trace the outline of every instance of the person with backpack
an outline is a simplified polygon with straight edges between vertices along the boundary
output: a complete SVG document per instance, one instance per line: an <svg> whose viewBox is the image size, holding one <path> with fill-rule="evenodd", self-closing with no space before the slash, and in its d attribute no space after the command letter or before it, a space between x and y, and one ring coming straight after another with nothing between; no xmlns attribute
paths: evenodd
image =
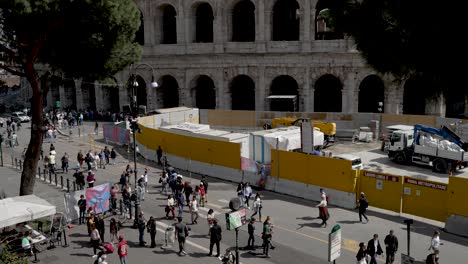
<svg viewBox="0 0 468 264"><path fill-rule="evenodd" d="M178 254L181 255L186 255L185 248L184 249L186 238L188 235L188 229L186 225L182 223L182 217L178 217L178 223L175 224L175 230L174 235L175 239L177 239L179 246L179 250Z"/></svg>
<svg viewBox="0 0 468 264"><path fill-rule="evenodd" d="M366 220L366 223L370 222L366 214L366 211L368 207L368 202L365 196L364 192L361 192L360 194L360 198L358 202L359 218L360 222L362 222L362 218L363 216Z"/></svg>
<svg viewBox="0 0 468 264"><path fill-rule="evenodd" d="M123 235L119 235L118 240L119 240L118 247L118 255L120 260L120 264L126 264L126 260L128 252L127 249L127 241L125 241Z"/></svg>

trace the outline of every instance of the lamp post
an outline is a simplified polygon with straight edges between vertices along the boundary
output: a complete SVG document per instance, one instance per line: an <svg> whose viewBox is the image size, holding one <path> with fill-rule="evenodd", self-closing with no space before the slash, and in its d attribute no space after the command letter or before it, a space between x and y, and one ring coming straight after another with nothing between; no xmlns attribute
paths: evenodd
<svg viewBox="0 0 468 264"><path fill-rule="evenodd" d="M133 157L134 165L134 178L136 195L135 204L135 212L134 223L133 227L138 229L138 219L140 203L140 195L137 191L137 150L138 146L136 144L136 133L139 132L139 128L137 120L138 114L138 94L137 89L139 85L136 79L136 73L139 68L144 66L149 67L152 71L152 76L151 87L156 88L159 86L157 82L154 81L154 69L151 65L144 63L136 65L130 65L130 82L129 82L131 89L132 93L131 98L131 109L132 113L131 128L133 135L133 143L134 153Z"/></svg>

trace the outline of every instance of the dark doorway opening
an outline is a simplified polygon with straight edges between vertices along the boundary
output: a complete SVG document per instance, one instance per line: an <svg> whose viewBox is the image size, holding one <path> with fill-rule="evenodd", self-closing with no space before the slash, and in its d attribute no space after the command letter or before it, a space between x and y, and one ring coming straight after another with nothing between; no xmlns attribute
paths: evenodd
<svg viewBox="0 0 468 264"><path fill-rule="evenodd" d="M137 32L136 33L135 38L135 42L140 43L138 44L143 45L145 44L144 37L144 18L142 13L140 11L140 23L141 23L139 28Z"/></svg>
<svg viewBox="0 0 468 264"><path fill-rule="evenodd" d="M196 82L196 86L192 89L195 93L195 104L197 108L202 109L215 109L216 105L216 95L215 86L213 80L209 77L205 75L203 75L198 78Z"/></svg>
<svg viewBox="0 0 468 264"><path fill-rule="evenodd" d="M240 75L236 77L231 81L230 89L232 98L232 110L255 110L255 84L253 80L249 76L245 75Z"/></svg>
<svg viewBox="0 0 468 264"><path fill-rule="evenodd" d="M177 107L179 106L179 88L177 80L173 77L169 75L164 75L159 82L160 86L157 89L158 99L160 98L162 102L161 103L162 108L166 108Z"/></svg>
<svg viewBox="0 0 468 264"><path fill-rule="evenodd" d="M299 111L299 98L298 85L296 81L293 77L286 75L277 76L273 81L271 85L271 91L270 95L296 96L294 100L290 99L279 99L281 98L270 100L270 110L273 111L296 112Z"/></svg>
<svg viewBox="0 0 468 264"><path fill-rule="evenodd" d="M273 10L273 28L272 41L299 41L300 21L298 14L300 8L298 3L294 0L278 0L275 4Z"/></svg>
<svg viewBox="0 0 468 264"><path fill-rule="evenodd" d="M330 10L337 8L335 5L335 1L321 0L316 4L315 23L315 40L324 40L341 39L345 38L343 32L336 29L331 26L332 25L327 24L327 20L330 15Z"/></svg>
<svg viewBox="0 0 468 264"><path fill-rule="evenodd" d="M232 41L237 42L255 42L255 5L249 0L243 0L236 4L233 10L232 17L233 33L232 37Z"/></svg>
<svg viewBox="0 0 468 264"><path fill-rule="evenodd" d="M146 84L144 80L141 76L137 76L136 79L137 84L139 84L134 88L136 89L137 103L138 106L147 106L147 88Z"/></svg>
<svg viewBox="0 0 468 264"><path fill-rule="evenodd" d="M176 44L177 42L177 22L176 18L177 16L175 8L171 5L166 5L162 7L161 6L162 12L162 39L161 43L164 44Z"/></svg>
<svg viewBox="0 0 468 264"><path fill-rule="evenodd" d="M214 18L213 13L211 6L207 3L200 3L196 9L196 35L195 42L200 43L213 43L213 22Z"/></svg>
<svg viewBox="0 0 468 264"><path fill-rule="evenodd" d="M405 83L404 87L403 104L403 114L421 115L425 115L425 110L426 100L425 91L430 83L422 79L423 78L414 77L409 79Z"/></svg>
<svg viewBox="0 0 468 264"><path fill-rule="evenodd" d="M375 113L383 112L384 98L384 84L380 77L376 75L371 75L364 78L359 87L358 112ZM379 105L379 102L382 103L382 106ZM381 108L381 111L378 109Z"/></svg>
<svg viewBox="0 0 468 264"><path fill-rule="evenodd" d="M330 74L328 74L321 77L317 80L315 84L314 101L314 112L342 112L342 85L340 80L336 77Z"/></svg>

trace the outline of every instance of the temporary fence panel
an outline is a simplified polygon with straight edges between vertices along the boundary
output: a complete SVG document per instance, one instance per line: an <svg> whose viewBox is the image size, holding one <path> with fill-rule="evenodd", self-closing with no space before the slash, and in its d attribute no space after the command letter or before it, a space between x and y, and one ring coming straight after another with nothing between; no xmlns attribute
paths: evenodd
<svg viewBox="0 0 468 264"><path fill-rule="evenodd" d="M232 110L206 110L208 118L208 124L211 126L235 127L243 127L250 128L256 126L256 111Z"/></svg>
<svg viewBox="0 0 468 264"><path fill-rule="evenodd" d="M448 187L448 198L447 207L448 215L456 215L468 217L468 207L467 203L468 199L468 179L459 177L450 177Z"/></svg>
<svg viewBox="0 0 468 264"><path fill-rule="evenodd" d="M136 135L139 142L149 149L156 150L160 145L164 152L180 157L197 161L226 167L240 170L241 164L240 158L241 144L195 137L186 136L149 128L140 125L141 132Z"/></svg>
<svg viewBox="0 0 468 264"><path fill-rule="evenodd" d="M354 170L351 169L351 161L317 156L302 153L283 151L278 151L279 164L276 164L276 150L272 150L272 160L271 169L272 175L277 176L277 166L279 169L279 178L303 183L337 190L341 191L354 193L355 191L357 176Z"/></svg>
<svg viewBox="0 0 468 264"><path fill-rule="evenodd" d="M359 184L359 188L358 193L364 192L369 202L370 206L388 210L400 213L401 209L401 201L402 181L403 177L394 175L364 170L360 172Z"/></svg>
<svg viewBox="0 0 468 264"><path fill-rule="evenodd" d="M130 132L129 130L119 126L109 125L102 125L103 131L104 140L114 142L120 145L122 145L129 144L130 140Z"/></svg>
<svg viewBox="0 0 468 264"><path fill-rule="evenodd" d="M382 123L384 126L396 124L409 124L407 125L421 124L430 126L435 127L437 122L437 117L433 116L419 115L410 115L388 114L382 114Z"/></svg>
<svg viewBox="0 0 468 264"><path fill-rule="evenodd" d="M447 184L424 180L408 177L404 177L403 188L403 201L402 212L404 213L422 217L444 222L447 216L448 186Z"/></svg>

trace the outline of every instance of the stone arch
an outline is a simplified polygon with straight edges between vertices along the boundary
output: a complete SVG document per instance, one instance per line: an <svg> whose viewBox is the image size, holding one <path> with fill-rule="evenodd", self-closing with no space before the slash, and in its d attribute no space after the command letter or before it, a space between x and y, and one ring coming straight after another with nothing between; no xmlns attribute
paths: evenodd
<svg viewBox="0 0 468 264"><path fill-rule="evenodd" d="M213 10L210 4L206 2L202 2L194 6L195 14L195 43L213 43L213 29L214 15Z"/></svg>
<svg viewBox="0 0 468 264"><path fill-rule="evenodd" d="M173 76L169 75L163 75L158 82L159 86L156 91L158 103L162 108L166 108L177 107L179 106L179 85L177 81Z"/></svg>
<svg viewBox="0 0 468 264"><path fill-rule="evenodd" d="M424 89L428 87L428 83L421 78L414 77L407 80L404 85L403 100L403 114L424 115L425 113L426 102L426 98L424 93Z"/></svg>
<svg viewBox="0 0 468 264"><path fill-rule="evenodd" d="M177 14L176 10L174 6L170 4L164 4L158 7L158 11L160 15L159 22L160 20L160 44L177 44Z"/></svg>
<svg viewBox="0 0 468 264"><path fill-rule="evenodd" d="M385 98L384 93L384 84L382 80L379 76L373 74L366 77L362 80L359 87L358 106L358 112L375 113L383 112L384 98ZM381 102L383 106L379 106L379 102ZM379 112L379 107L381 109Z"/></svg>
<svg viewBox="0 0 468 264"><path fill-rule="evenodd" d="M247 75L239 75L232 79L230 84L230 88L232 104L232 110L255 110L255 82Z"/></svg>
<svg viewBox="0 0 468 264"><path fill-rule="evenodd" d="M137 106L147 106L147 86L145 80L139 75L137 75L135 79L135 80L137 83L137 87L135 87L135 91L137 98Z"/></svg>
<svg viewBox="0 0 468 264"><path fill-rule="evenodd" d="M201 75L192 81L192 87L191 92L193 103L197 108L202 109L216 109L216 90L215 85L213 81L209 76L205 75Z"/></svg>
<svg viewBox="0 0 468 264"><path fill-rule="evenodd" d="M298 14L300 7L296 0L277 0L274 5L272 15L273 15L272 26L272 41L298 41L300 33L300 19Z"/></svg>
<svg viewBox="0 0 468 264"><path fill-rule="evenodd" d="M326 17L329 13L329 10L334 8L334 1L323 0L319 0L315 8L315 40L324 40L341 39L345 38L343 32L337 30L327 25L326 21Z"/></svg>
<svg viewBox="0 0 468 264"><path fill-rule="evenodd" d="M341 82L338 78L331 74L327 74L322 76L315 82L314 89L314 112L342 112L342 90L343 86Z"/></svg>
<svg viewBox="0 0 468 264"><path fill-rule="evenodd" d="M249 0L240 0L234 7L232 11L232 42L254 42L255 40L256 29L255 10L255 5Z"/></svg>
<svg viewBox="0 0 468 264"><path fill-rule="evenodd" d="M142 12L140 10L140 26L138 30L135 35L135 42L136 42L143 46L145 44L144 29L144 17Z"/></svg>
<svg viewBox="0 0 468 264"><path fill-rule="evenodd" d="M270 95L292 95L296 96L295 100L287 99L270 99L270 110L273 111L298 112L299 108L299 86L296 80L292 77L288 75L281 75L272 80L270 91Z"/></svg>

